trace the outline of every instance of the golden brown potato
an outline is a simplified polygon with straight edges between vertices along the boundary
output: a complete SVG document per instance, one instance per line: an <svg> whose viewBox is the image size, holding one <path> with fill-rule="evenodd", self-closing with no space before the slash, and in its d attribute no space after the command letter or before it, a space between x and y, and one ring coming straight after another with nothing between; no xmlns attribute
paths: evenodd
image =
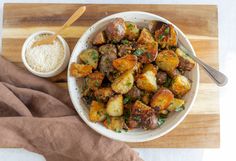
<svg viewBox="0 0 236 161"><path fill-rule="evenodd" d="M97 71L95 71L95 72L88 75L85 79L85 83L88 89L97 90L101 85L104 78L104 74L101 73Z"/></svg>
<svg viewBox="0 0 236 161"><path fill-rule="evenodd" d="M105 44L99 47L99 52L103 55L117 55L117 50L115 45L111 44Z"/></svg>
<svg viewBox="0 0 236 161"><path fill-rule="evenodd" d="M118 42L124 38L125 36L126 30L126 26L124 20L121 18L117 18L115 19L107 25L107 27L105 31L108 39L109 41Z"/></svg>
<svg viewBox="0 0 236 161"><path fill-rule="evenodd" d="M170 111L174 111L178 108L184 105L185 101L182 99L180 99L174 98L170 105L168 106L167 110Z"/></svg>
<svg viewBox="0 0 236 161"><path fill-rule="evenodd" d="M138 44L138 48L132 53L137 56L138 56L140 62L143 63L149 63L153 62L156 58L158 53L158 43L154 41L149 43L143 44Z"/></svg>
<svg viewBox="0 0 236 161"><path fill-rule="evenodd" d="M171 50L164 50L162 51L158 54L156 59L156 63L160 69L167 72L168 73L169 73L175 70L179 63L179 60L177 55Z"/></svg>
<svg viewBox="0 0 236 161"><path fill-rule="evenodd" d="M179 63L178 68L184 71L191 71L192 69L195 65L195 63L193 59L191 58L180 49L178 48L177 47L176 51L175 51L179 59Z"/></svg>
<svg viewBox="0 0 236 161"><path fill-rule="evenodd" d="M132 110L132 114L137 114L137 112L142 112L143 113L144 112L145 114L145 111L153 111L153 109L145 104L138 100L137 99L133 105Z"/></svg>
<svg viewBox="0 0 236 161"><path fill-rule="evenodd" d="M174 95L173 94L169 89L165 88L160 88L153 96L151 100L150 104L152 108L159 108L161 110L165 110L170 104L173 100L174 99Z"/></svg>
<svg viewBox="0 0 236 161"><path fill-rule="evenodd" d="M120 56L121 57L132 53L133 49L131 44L120 44L122 45L117 45L118 51L118 56Z"/></svg>
<svg viewBox="0 0 236 161"><path fill-rule="evenodd" d="M86 49L88 50L84 50L82 53L81 52L79 56L80 60L81 60L86 64L88 65L92 65L94 69L96 69L98 64L99 58L99 52L98 54L97 50L93 49Z"/></svg>
<svg viewBox="0 0 236 161"><path fill-rule="evenodd" d="M191 83L185 76L181 75L178 75L174 77L171 83L171 84L170 88L174 94L180 97L181 97L187 93L191 88Z"/></svg>
<svg viewBox="0 0 236 161"><path fill-rule="evenodd" d="M159 29L155 31L155 40L159 43L162 48L168 48L173 46L177 46L177 35L175 30L173 26L169 24L165 24L163 23L162 27Z"/></svg>
<svg viewBox="0 0 236 161"><path fill-rule="evenodd" d="M139 36L139 30L136 24L135 23L126 21L125 23L126 27L126 36L128 40L136 40Z"/></svg>
<svg viewBox="0 0 236 161"><path fill-rule="evenodd" d="M120 76L114 80L111 86L112 88L116 93L125 94L133 87L134 79L133 72L134 71L131 70L127 71Z"/></svg>
<svg viewBox="0 0 236 161"><path fill-rule="evenodd" d="M142 44L151 43L155 40L154 39L149 30L145 28L143 28L137 41L138 44Z"/></svg>
<svg viewBox="0 0 236 161"><path fill-rule="evenodd" d="M96 101L92 101L91 105L90 106L89 117L92 122L98 122L103 121L105 120L105 116L106 110L104 104Z"/></svg>
<svg viewBox="0 0 236 161"><path fill-rule="evenodd" d="M97 33L97 34L94 38L92 44L95 45L101 45L105 43L106 43L106 41L105 37L104 32L101 32Z"/></svg>
<svg viewBox="0 0 236 161"><path fill-rule="evenodd" d="M152 71L155 75L156 76L157 75L157 71L158 67L156 67L152 64L145 64L144 68L143 69L143 73L147 72L148 71Z"/></svg>
<svg viewBox="0 0 236 161"><path fill-rule="evenodd" d="M123 96L121 95L116 95L112 97L111 97L108 102L107 104L106 111L107 112L109 116L119 116L123 115L123 109L124 111L123 102Z"/></svg>
<svg viewBox="0 0 236 161"><path fill-rule="evenodd" d="M91 73L92 73L93 66L89 65L80 64L74 63L72 63L70 67L70 75L77 78L84 77L90 74Z"/></svg>
<svg viewBox="0 0 236 161"><path fill-rule="evenodd" d="M124 126L124 121L123 117L113 117L107 116L106 120L104 122L105 127L107 127L107 128L112 130L116 132L119 132L120 133Z"/></svg>
<svg viewBox="0 0 236 161"><path fill-rule="evenodd" d="M137 87L143 90L151 92L155 92L158 88L156 81L156 78L155 73L154 73L151 71L146 71L146 72L139 75L137 77L136 81Z"/></svg>
<svg viewBox="0 0 236 161"><path fill-rule="evenodd" d="M134 55L126 55L126 56L113 60L113 63L112 64L114 68L121 72L123 72L134 68L137 63L137 57Z"/></svg>
<svg viewBox="0 0 236 161"><path fill-rule="evenodd" d="M111 87L102 87L104 88L100 88L94 92L94 96L95 96L97 100L101 100L102 101L107 102L110 97L113 96L114 92L112 91Z"/></svg>

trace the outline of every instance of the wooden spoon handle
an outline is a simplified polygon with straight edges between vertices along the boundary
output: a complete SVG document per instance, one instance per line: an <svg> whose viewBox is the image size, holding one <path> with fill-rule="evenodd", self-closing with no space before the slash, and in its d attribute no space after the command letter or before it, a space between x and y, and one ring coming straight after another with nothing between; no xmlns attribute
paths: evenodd
<svg viewBox="0 0 236 161"><path fill-rule="evenodd" d="M74 12L74 13L66 22L66 23L52 36L56 38L59 33L63 30L68 27L72 24L85 12L86 8L86 6L83 6L81 7Z"/></svg>

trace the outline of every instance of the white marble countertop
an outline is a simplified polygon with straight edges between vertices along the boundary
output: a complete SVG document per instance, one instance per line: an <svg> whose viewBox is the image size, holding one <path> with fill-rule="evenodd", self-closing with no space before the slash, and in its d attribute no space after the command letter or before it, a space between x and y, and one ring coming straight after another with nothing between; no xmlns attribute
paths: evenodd
<svg viewBox="0 0 236 161"><path fill-rule="evenodd" d="M208 161L220 161L224 160L231 161L235 161L236 159L235 151L236 147L236 127L234 123L236 123L236 109L234 101L235 97L233 90L236 90L236 86L234 82L236 82L236 75L234 70L236 67L236 41L233 40L236 38L236 0L158 0L150 0L146 1L142 0L118 0L114 1L104 0L0 0L0 36L2 29L2 18L3 12L2 10L4 2L31 3L101 3L121 3L154 4L214 4L218 5L219 36L219 50L220 70L228 76L229 80L228 85L220 89L220 101L221 123L221 149L163 149L156 148L142 149L134 149L139 152L141 157L146 161ZM19 149L0 149L0 161L4 160L5 161L44 161L43 157L39 155L26 152L25 150ZM1 50L1 40L0 38L0 52Z"/></svg>

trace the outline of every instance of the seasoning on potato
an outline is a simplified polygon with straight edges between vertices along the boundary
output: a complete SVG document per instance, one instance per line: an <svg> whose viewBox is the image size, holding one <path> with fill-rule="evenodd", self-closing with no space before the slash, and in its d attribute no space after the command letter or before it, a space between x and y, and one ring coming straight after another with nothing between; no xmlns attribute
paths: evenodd
<svg viewBox="0 0 236 161"><path fill-rule="evenodd" d="M89 107L89 117L92 122L103 122L103 125L109 129L119 133L124 129L129 130L136 128L141 128L145 130L154 129L162 125L171 113L183 111L185 102L183 96L191 90L191 82L187 77L183 75L185 71L191 71L195 65L194 61L178 48L177 43L177 35L173 26L160 21L151 21L147 24L148 28L142 27L133 22L127 21L121 18L117 18L108 23L104 30L95 34L91 42L93 46L83 51L79 55L80 62L73 63L70 67L70 75L78 79L83 79L83 86L81 96Z"/></svg>

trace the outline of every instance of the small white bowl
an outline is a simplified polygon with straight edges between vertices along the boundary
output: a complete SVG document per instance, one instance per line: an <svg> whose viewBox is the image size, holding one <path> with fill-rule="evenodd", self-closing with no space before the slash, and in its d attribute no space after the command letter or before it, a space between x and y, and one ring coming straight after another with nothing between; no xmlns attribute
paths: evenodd
<svg viewBox="0 0 236 161"><path fill-rule="evenodd" d="M101 134L112 139L128 142L142 142L151 140L162 136L173 130L176 126L180 124L189 112L195 100L198 91L199 81L199 68L197 64L190 72L186 72L186 76L193 81L191 90L184 96L185 104L185 110L171 114L163 125L153 130L134 129L127 132L117 133L113 131L106 128L103 124L99 123L94 123L90 121L89 116L89 111L86 105L79 98L81 97L77 86L83 83L79 80L77 80L69 74L69 67L67 77L70 96L74 106L80 116L85 122L89 126L96 131ZM104 30L107 24L115 18L120 17L127 21L131 21L136 23L141 26L145 25L148 21L152 20L156 20L164 22L173 25L178 35L178 40L190 51L195 55L196 55L192 46L190 42L183 32L176 26L172 23L166 19L160 16L145 12L131 11L127 12L123 12L111 15L100 20L91 26L81 37L77 43L73 51L71 56L69 65L77 60L78 55L85 49L91 47L91 42L95 34L102 30Z"/></svg>
<svg viewBox="0 0 236 161"><path fill-rule="evenodd" d="M63 45L64 53L64 57L62 63L55 69L49 72L40 72L36 71L30 67L31 66L27 63L26 56L26 50L29 44L34 38L35 37L42 34L54 34L54 32L48 31L40 31L35 33L34 33L27 38L24 43L22 49L22 59L23 63L27 69L29 71L35 75L39 76L40 77L52 77L59 74L60 73L67 67L69 61L70 55L70 50L68 45L66 41L59 35L58 34L57 38L61 43Z"/></svg>

